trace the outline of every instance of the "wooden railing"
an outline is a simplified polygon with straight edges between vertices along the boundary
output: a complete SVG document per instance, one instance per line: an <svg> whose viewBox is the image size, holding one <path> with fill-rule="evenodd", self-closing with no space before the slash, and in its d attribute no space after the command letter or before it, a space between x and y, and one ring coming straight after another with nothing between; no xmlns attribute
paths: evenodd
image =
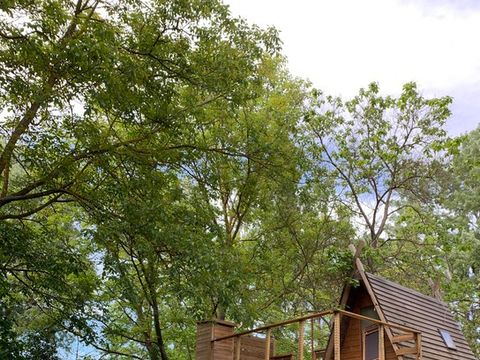
<svg viewBox="0 0 480 360"><path fill-rule="evenodd" d="M359 320L365 320L377 325L378 329L379 351L379 356L378 360L385 360L385 352L384 335L386 331L389 331L389 337L392 341L392 346L397 356L402 356L406 359L422 360L421 339L421 333L414 329L402 325L386 322L343 310L329 310L315 313L300 317L283 321L230 335L212 339L211 342L212 349L216 344L229 339L234 339L235 343L235 350L233 356L233 360L240 360L241 356L241 337L257 333L264 333L264 359L278 358L272 349L272 330L296 323L298 324L298 347L296 355L296 360L305 360L304 353L304 332L306 320L322 319L328 316L333 317L333 334L330 335L330 350L334 360L341 360L341 320L343 316ZM312 339L311 348L311 360L319 360L316 356L320 351L314 348ZM310 332L313 332L313 324Z"/></svg>

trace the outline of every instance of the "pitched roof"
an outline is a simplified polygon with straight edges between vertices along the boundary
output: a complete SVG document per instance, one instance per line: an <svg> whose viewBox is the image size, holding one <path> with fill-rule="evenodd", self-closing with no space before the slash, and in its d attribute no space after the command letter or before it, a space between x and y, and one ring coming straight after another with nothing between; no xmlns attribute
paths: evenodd
<svg viewBox="0 0 480 360"><path fill-rule="evenodd" d="M365 279L367 279L385 319L388 322L400 324L418 330L422 332L422 347L424 360L476 360L459 327L452 315L446 304L441 301L372 274L365 272ZM455 344L456 349L452 349L448 348L443 340L439 330L447 330L450 334Z"/></svg>

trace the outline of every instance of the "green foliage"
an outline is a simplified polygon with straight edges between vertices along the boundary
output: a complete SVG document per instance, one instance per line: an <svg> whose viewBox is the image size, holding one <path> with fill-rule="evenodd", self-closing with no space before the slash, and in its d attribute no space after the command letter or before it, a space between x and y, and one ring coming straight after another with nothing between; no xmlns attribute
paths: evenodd
<svg viewBox="0 0 480 360"><path fill-rule="evenodd" d="M0 73L0 102L5 112L1 132L0 174L3 180L0 219L25 217L51 203L72 198L78 201L88 201L88 190L96 187L103 177L95 169L97 159L115 151L121 153L133 151L158 135L164 140L175 138L179 133L190 132L193 120L191 112L216 99L228 98L231 105L256 95L250 91L250 84L260 81L257 72L258 64L265 53L275 51L278 42L274 32L250 28L241 21L230 18L224 6L215 1L201 2L178 1L153 3L148 7L139 2L120 4L114 1L78 1L76 6L67 2L41 1L11 4L1 18ZM7 13L12 18L24 17L28 21L12 23L5 17Z"/></svg>
<svg viewBox="0 0 480 360"><path fill-rule="evenodd" d="M216 253L198 254L192 251L204 248L217 231L201 212L191 204L205 204L205 214L212 206L197 198L184 170L184 165L206 152L218 152L230 157L229 148L192 137L204 123L203 108L224 106L232 110L255 98L264 85L264 73L259 68L278 48L279 41L274 30L261 30L229 15L226 7L217 1L120 2L79 0L74 3L65 1L2 2L0 18L0 103L3 111L0 132L0 218L3 226L22 230L9 232L9 241L4 242L4 283L10 297L3 301L20 306L18 322L28 315L33 320L30 327L41 329L66 329L102 350L125 347L122 334L144 334L154 311L162 311L162 321L178 323L187 309L194 309L199 317L212 305L201 289L218 289ZM106 325L104 338L93 336L100 330L85 318L114 321L114 316L135 305L137 290L140 301L150 312L141 325L114 323L113 331ZM92 284L96 279L90 268L89 256L101 259L105 278L100 278L102 285L92 297ZM167 358L160 338L160 328L155 328L155 344L148 350L151 358ZM20 281L10 266L9 251L14 251L19 264L29 263L36 270L18 270ZM108 287L119 288L121 305L110 304ZM67 214L71 204L79 204L86 213ZM125 265L129 254L122 246L132 246L136 257ZM56 232L55 225L71 228L72 234ZM134 267L140 264L149 264L139 277ZM23 323L9 326L15 334L22 332ZM109 314L111 318L97 316L100 305ZM54 269L66 278L50 279ZM146 292L141 286L145 279L153 287ZM186 298L186 307L179 306L177 299ZM79 229L86 230L82 238L73 233ZM83 249L91 240L95 245L92 249ZM26 231L24 221L35 221ZM189 297L196 299L195 307L187 301ZM29 298L35 299L35 306L29 307ZM148 219L139 228L138 219ZM126 351L144 351L136 347ZM155 204L145 199L159 200Z"/></svg>
<svg viewBox="0 0 480 360"><path fill-rule="evenodd" d="M55 358L56 348L55 333L79 328L88 329L87 322L80 315L90 298L96 283L96 278L91 265L87 258L90 251L89 247L84 245L77 231L70 225L68 211L60 215L47 212L27 225L4 222L0 223L1 242L0 249L0 263L1 289L0 306L2 313L2 330L9 336L3 337L1 351L10 354L18 354L19 358Z"/></svg>
<svg viewBox="0 0 480 360"><path fill-rule="evenodd" d="M400 278L405 285L418 289L425 293L442 298L449 303L462 326L463 331L474 352L478 355L478 301L477 296L479 288L478 265L479 242L478 225L478 206L469 200L475 198L477 183L474 176L478 170L478 160L476 155L478 151L478 129L467 135L456 139L449 144L450 160L442 170L436 173L435 187L429 196L422 202L413 202L407 197L403 198L402 202L411 206L402 209L395 218L395 222L389 231L396 240L392 245L383 250L384 261L396 264L383 272L388 276Z"/></svg>
<svg viewBox="0 0 480 360"><path fill-rule="evenodd" d="M478 299L478 294L480 290L480 234L479 230L480 206L477 200L480 189L480 131L478 128L462 138L458 150L453 152L453 160L443 185L444 195L438 200L448 211L447 221L450 227L451 240L445 250L445 254L447 270L447 277L445 287L445 296L452 303L470 344L478 356L480 352L480 348L478 343L480 322L480 309Z"/></svg>
<svg viewBox="0 0 480 360"><path fill-rule="evenodd" d="M343 284L351 275L351 256L346 246L356 240L367 239L367 267L425 292L443 286L445 299L452 304L472 345L478 350L479 188L479 130L458 139L449 139L442 127L449 113L450 98L425 99L413 83L406 84L398 97L383 96L375 82L348 101L324 95L288 73L284 59L278 55L280 41L274 29L262 30L230 15L226 6L216 0L136 1L59 0L55 1L3 1L0 5L0 274L0 357L56 359L72 335L96 349L102 358L189 359L194 350L195 321L214 317L231 319L244 328L310 311L334 307ZM289 347L295 338L287 331L277 336Z"/></svg>
<svg viewBox="0 0 480 360"><path fill-rule="evenodd" d="M407 196L413 202L424 199L433 188L428 185L441 165L442 154L447 148L449 141L443 128L445 121L450 114L448 107L452 98L425 99L418 91L414 83L405 84L402 92L398 98L380 95L378 85L372 82L367 89L361 89L358 95L349 101L345 102L338 98L323 95L317 91L312 92L310 109L305 115L305 143L315 174L324 174L326 170L334 179L339 199L360 222L359 230L361 235L373 249L379 248L388 237L383 236L390 217L407 205L396 203L401 196Z"/></svg>

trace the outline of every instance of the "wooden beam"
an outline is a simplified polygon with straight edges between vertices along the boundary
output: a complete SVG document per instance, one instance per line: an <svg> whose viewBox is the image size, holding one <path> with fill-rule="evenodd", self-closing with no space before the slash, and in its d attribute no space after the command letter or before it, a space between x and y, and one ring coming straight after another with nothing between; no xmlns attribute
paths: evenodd
<svg viewBox="0 0 480 360"><path fill-rule="evenodd" d="M397 356L400 356L410 354L418 354L417 352L417 348L415 347L405 347L401 348L395 352Z"/></svg>
<svg viewBox="0 0 480 360"><path fill-rule="evenodd" d="M210 346L210 360L214 360L214 356L215 344L212 339ZM214 325L212 325L211 328L211 338L214 339L215 335Z"/></svg>
<svg viewBox="0 0 480 360"><path fill-rule="evenodd" d="M418 360L422 360L422 355L423 357L422 350L422 337L421 333L417 333L416 336L417 355L416 359Z"/></svg>
<svg viewBox="0 0 480 360"><path fill-rule="evenodd" d="M360 240L357 246L353 245L355 244L350 244L348 247L354 258L354 262L358 257L359 259L362 250L365 246L366 244L365 240Z"/></svg>
<svg viewBox="0 0 480 360"><path fill-rule="evenodd" d="M317 318L334 313L334 309L326 311L315 313L301 317L288 320L260 327L250 330L245 331L230 335L218 337L219 338L212 338L212 342L224 340L238 336L248 335L248 334L265 331L266 330L280 327L286 325L314 318Z"/></svg>
<svg viewBox="0 0 480 360"><path fill-rule="evenodd" d="M412 333L408 334L404 334L396 336L393 337L392 340L393 343L397 343L406 341L415 340L416 338L416 337L415 333Z"/></svg>
<svg viewBox="0 0 480 360"><path fill-rule="evenodd" d="M311 356L312 360L315 360L314 341L314 319L310 319L310 337L311 341L310 342L311 352Z"/></svg>
<svg viewBox="0 0 480 360"><path fill-rule="evenodd" d="M271 329L268 329L266 334L265 349L265 360L269 360L270 359L270 355L271 339Z"/></svg>
<svg viewBox="0 0 480 360"><path fill-rule="evenodd" d="M393 328L401 330L407 332L416 333L420 333L420 331L401 325L400 325L393 323L389 323L385 321L371 318L358 314L343 310L337 310L337 312L338 312L345 316L361 320L366 320L373 323L380 325L383 325L388 328Z"/></svg>
<svg viewBox="0 0 480 360"><path fill-rule="evenodd" d="M304 320L299 322L299 326L298 349L298 360L303 360L304 358L304 328L305 322Z"/></svg>
<svg viewBox="0 0 480 360"><path fill-rule="evenodd" d="M235 360L240 360L241 350L241 337L239 336L235 338L236 340L235 356Z"/></svg>
<svg viewBox="0 0 480 360"><path fill-rule="evenodd" d="M340 328L341 320L340 316L341 316L340 312L336 312L334 316L334 360L341 360L340 341Z"/></svg>
<svg viewBox="0 0 480 360"><path fill-rule="evenodd" d="M385 354L384 335L384 325L380 325L379 328L378 334L379 340L379 355L378 359L381 360L385 360Z"/></svg>

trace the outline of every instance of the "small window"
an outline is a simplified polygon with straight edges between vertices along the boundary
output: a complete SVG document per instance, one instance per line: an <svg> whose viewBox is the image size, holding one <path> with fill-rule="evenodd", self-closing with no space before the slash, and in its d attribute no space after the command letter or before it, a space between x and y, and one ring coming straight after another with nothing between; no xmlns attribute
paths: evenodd
<svg viewBox="0 0 480 360"><path fill-rule="evenodd" d="M373 328L373 329L365 331L364 334L364 360L374 360L378 359L379 343L379 335L378 330L377 328Z"/></svg>
<svg viewBox="0 0 480 360"><path fill-rule="evenodd" d="M439 329L439 331L446 346L450 349L456 349L456 347L451 335L447 330Z"/></svg>
<svg viewBox="0 0 480 360"><path fill-rule="evenodd" d="M379 318L374 306L369 306L360 309L360 314L369 318L375 319L379 320ZM362 330L364 330L368 327L372 326L373 322L366 320L361 320L361 326Z"/></svg>

